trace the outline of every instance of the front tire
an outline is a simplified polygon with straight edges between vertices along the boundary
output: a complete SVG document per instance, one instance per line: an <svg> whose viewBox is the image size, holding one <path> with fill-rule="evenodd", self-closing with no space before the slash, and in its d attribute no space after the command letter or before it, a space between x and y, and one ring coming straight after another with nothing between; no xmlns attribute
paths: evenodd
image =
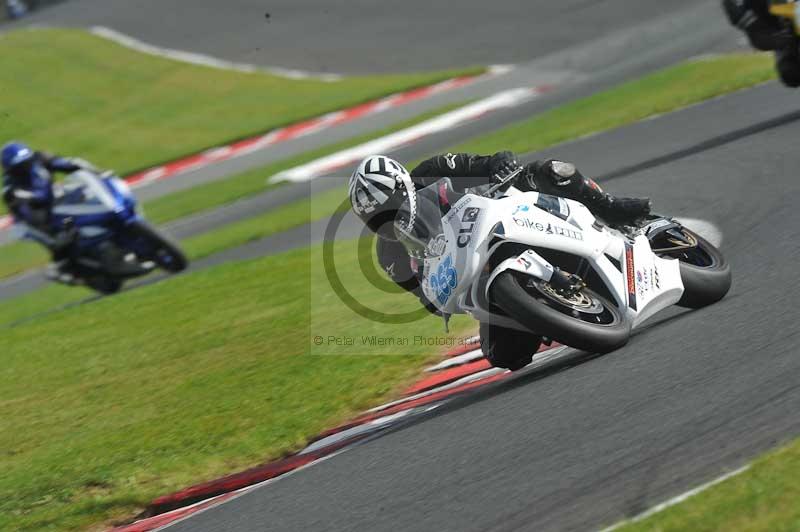
<svg viewBox="0 0 800 532"><path fill-rule="evenodd" d="M551 338L571 347L592 352L604 353L612 351L626 344L630 336L630 324L625 320L623 312L607 299L588 288L584 288L574 296L574 302L558 296L547 283L515 271L506 271L499 274L490 287L490 301L515 320L537 334Z"/></svg>
<svg viewBox="0 0 800 532"><path fill-rule="evenodd" d="M151 255L145 258L152 260L161 268L171 273L177 273L185 270L188 266L188 259L178 245L146 222L141 221L131 224L130 229L131 232L148 243L154 250Z"/></svg>
<svg viewBox="0 0 800 532"><path fill-rule="evenodd" d="M688 308L697 309L710 305L722 299L728 292L732 283L731 268L721 252L712 244L695 233L685 228L680 228L683 234L692 245L683 249L675 249L668 252L659 252L657 244L654 253L663 258L679 260L680 272L684 287L684 292L677 305Z"/></svg>

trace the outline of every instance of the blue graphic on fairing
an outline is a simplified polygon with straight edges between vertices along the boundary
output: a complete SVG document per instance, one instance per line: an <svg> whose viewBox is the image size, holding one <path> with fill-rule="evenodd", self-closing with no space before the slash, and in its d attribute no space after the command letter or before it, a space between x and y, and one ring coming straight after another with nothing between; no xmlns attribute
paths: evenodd
<svg viewBox="0 0 800 532"><path fill-rule="evenodd" d="M520 212L528 212L530 208L528 205L518 205L512 213L512 217L513 216Z"/></svg>
<svg viewBox="0 0 800 532"><path fill-rule="evenodd" d="M453 290L457 285L457 273L452 264L452 256L448 256L438 267L436 272L431 276L430 285L435 292L440 305L444 305L448 300Z"/></svg>

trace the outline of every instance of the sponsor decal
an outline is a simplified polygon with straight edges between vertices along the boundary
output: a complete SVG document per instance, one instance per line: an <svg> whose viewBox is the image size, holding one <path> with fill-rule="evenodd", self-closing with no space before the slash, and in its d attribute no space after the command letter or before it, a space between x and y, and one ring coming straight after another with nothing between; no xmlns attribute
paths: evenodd
<svg viewBox="0 0 800 532"><path fill-rule="evenodd" d="M522 255L517 258L516 262L526 270L528 270L532 267L532 262L523 255Z"/></svg>
<svg viewBox="0 0 800 532"><path fill-rule="evenodd" d="M466 209L462 218L462 222L475 222L480 214L480 208L473 207Z"/></svg>
<svg viewBox="0 0 800 532"><path fill-rule="evenodd" d="M512 217L516 215L520 212L528 212L530 208L528 205L518 205L516 207L512 213Z"/></svg>
<svg viewBox="0 0 800 532"><path fill-rule="evenodd" d="M582 232L577 230L561 226L554 225L549 223L545 224L540 222L536 222L527 218L513 218L514 222L519 226L528 229L533 229L548 234L556 235L565 237L580 241L584 240Z"/></svg>
<svg viewBox="0 0 800 532"><path fill-rule="evenodd" d="M652 281L656 289L660 289L660 279L658 269L657 267L654 267L652 273Z"/></svg>
<svg viewBox="0 0 800 532"><path fill-rule="evenodd" d="M446 240L444 234L439 234L438 236L430 240L427 246L427 250L429 255L433 257L437 257L442 255L446 248Z"/></svg>
<svg viewBox="0 0 800 532"><path fill-rule="evenodd" d="M457 240L457 246L460 248L464 248L470 243L473 231L476 224L476 221L480 214L481 209L472 207L466 209L462 218L462 226L459 232Z"/></svg>
<svg viewBox="0 0 800 532"><path fill-rule="evenodd" d="M643 297L646 293L650 291L651 286L650 281L647 270L637 270L637 275L636 277L638 285L638 291L639 295Z"/></svg>
<svg viewBox="0 0 800 532"><path fill-rule="evenodd" d="M473 197L470 195L466 196L457 202L444 218L444 221L449 223L459 212L471 202Z"/></svg>
<svg viewBox="0 0 800 532"><path fill-rule="evenodd" d="M452 256L449 256L439 264L436 272L430 277L430 286L435 293L438 301L440 305L445 305L453 291L456 287L458 283L456 270L453 266Z"/></svg>
<svg viewBox="0 0 800 532"><path fill-rule="evenodd" d="M636 295L636 279L635 277L636 273L634 261L633 245L627 243L625 244L626 266L627 289L629 305L633 310L637 310Z"/></svg>

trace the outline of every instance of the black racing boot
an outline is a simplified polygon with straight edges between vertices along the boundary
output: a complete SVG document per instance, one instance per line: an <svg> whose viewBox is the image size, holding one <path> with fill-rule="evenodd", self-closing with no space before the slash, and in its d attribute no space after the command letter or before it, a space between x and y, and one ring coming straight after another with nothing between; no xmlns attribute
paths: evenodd
<svg viewBox="0 0 800 532"><path fill-rule="evenodd" d="M793 42L791 46L775 51L776 67L780 78L784 85L788 87L795 88L800 87L800 53L797 42Z"/></svg>
<svg viewBox="0 0 800 532"><path fill-rule="evenodd" d="M493 366L508 369L515 371L520 369L531 363L533 356L538 350L542 341L541 337L533 334L489 324L480 323L480 343L484 356Z"/></svg>
<svg viewBox="0 0 800 532"><path fill-rule="evenodd" d="M596 215L611 224L632 224L637 220L649 214L651 209L651 202L649 198L626 198L616 197L604 192L596 182L583 176L573 164L554 160L549 160L542 163L534 163L531 173L539 190L545 193L560 196L579 201L585 205Z"/></svg>

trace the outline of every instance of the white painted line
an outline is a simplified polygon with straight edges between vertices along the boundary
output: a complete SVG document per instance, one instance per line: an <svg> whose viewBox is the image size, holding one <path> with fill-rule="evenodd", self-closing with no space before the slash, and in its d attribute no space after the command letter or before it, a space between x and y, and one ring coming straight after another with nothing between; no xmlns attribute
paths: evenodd
<svg viewBox="0 0 800 532"><path fill-rule="evenodd" d="M716 225L711 222L706 220L681 217L683 218L676 218L677 221L704 238L716 247L720 246L723 240L722 232Z"/></svg>
<svg viewBox="0 0 800 532"><path fill-rule="evenodd" d="M424 412L432 410L440 405L435 404L402 410L396 413L371 420L342 431L338 432L312 443L298 453L298 455L302 455L321 450L325 448L340 442L363 434L367 434L389 425L413 413Z"/></svg>
<svg viewBox="0 0 800 532"><path fill-rule="evenodd" d="M155 529L150 532L159 532L179 523L191 519L196 516L221 505L234 500L254 490L261 488L311 467L317 464L333 458L338 455L349 450L349 445L330 454L321 457L309 463L277 476L255 484L241 488L232 492L233 495L225 494L213 497L191 506L194 506L206 502L222 499L217 502L213 502L206 507Z"/></svg>
<svg viewBox="0 0 800 532"><path fill-rule="evenodd" d="M601 532L610 532L628 524L638 522L645 519L670 507L678 504L728 479L747 471L751 465L745 465L745 466L730 472L715 479L657 505L642 513L630 519L618 523L607 528L601 530Z"/></svg>
<svg viewBox="0 0 800 532"><path fill-rule="evenodd" d="M463 365L483 358L482 350L479 348L475 350L464 354L446 359L435 365L425 369L426 372L434 372L439 371L453 367Z"/></svg>
<svg viewBox="0 0 800 532"><path fill-rule="evenodd" d="M491 368L461 378L445 385L441 386L410 396L399 399L367 410L366 413L372 413L379 412L388 408L419 399L469 383L487 378L502 373L510 373L509 371L501 368ZM520 372L525 372L536 368L556 358L560 357L563 352L569 348L565 346L558 347L539 352L533 358L532 363Z"/></svg>
<svg viewBox="0 0 800 532"><path fill-rule="evenodd" d="M469 383L499 374L508 372L509 371L501 368L491 368L462 378L445 385L438 387L410 396L369 409L365 413L374 413L405 403L419 399Z"/></svg>
<svg viewBox="0 0 800 532"><path fill-rule="evenodd" d="M538 88L517 88L500 93L394 133L333 154L283 172L273 177L272 181L286 181L301 182L310 180L323 174L356 162L371 154L387 152L437 132L443 131L479 117L487 113L501 109L516 106L534 98L541 92Z"/></svg>
<svg viewBox="0 0 800 532"><path fill-rule="evenodd" d="M338 74L314 73L278 67L258 67L254 65L227 61L201 54L159 47L145 43L137 39L107 27L99 26L90 27L91 33L99 37L104 38L136 51L173 60L212 68L249 73L261 72L291 79L314 79L327 82L340 81L344 77Z"/></svg>

